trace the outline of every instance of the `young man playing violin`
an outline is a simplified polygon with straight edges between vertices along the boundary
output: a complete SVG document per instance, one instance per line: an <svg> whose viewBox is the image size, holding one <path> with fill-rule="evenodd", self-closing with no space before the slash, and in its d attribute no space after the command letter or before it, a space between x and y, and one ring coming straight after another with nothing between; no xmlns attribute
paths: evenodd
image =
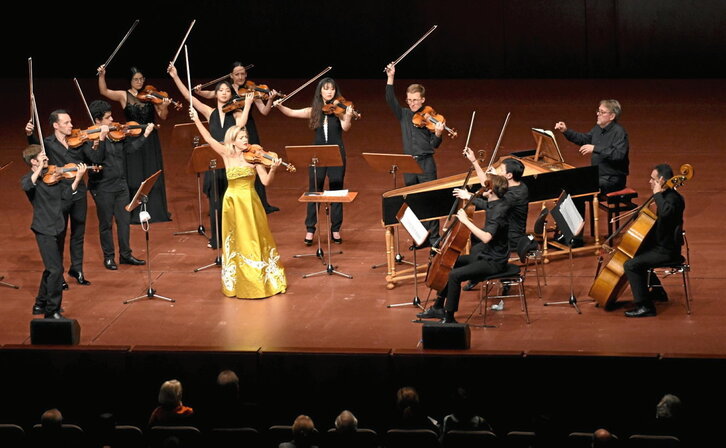
<svg viewBox="0 0 726 448"><path fill-rule="evenodd" d="M505 271L509 257L508 228L508 204L502 200L507 191L507 181L504 177L490 174L488 178L491 183L491 189L482 194L487 200L486 222L481 230L470 220L464 209L460 209L457 213L457 217L481 242L472 247L469 255L462 255L458 257L453 269L449 272L448 281L442 290L438 292L434 305L416 316L426 319L432 318L441 319L441 323L456 323L454 315L458 308L462 282L469 280L478 281L485 277Z"/></svg>
<svg viewBox="0 0 726 448"><path fill-rule="evenodd" d="M115 217L120 255L119 261L121 264L138 265L144 265L145 261L135 258L132 254L130 243L130 226L131 214L125 208L129 201L130 194L126 177L126 154L140 150L143 146L146 139L154 129L154 123L147 124L144 134L137 138L129 138L119 141L112 141L108 135L109 126L113 125L112 108L108 102L101 100L90 102L89 109L96 125L101 127L98 148L93 155L93 161L101 165L103 169L97 172L90 172L88 187L95 202L99 224L99 231L100 241L104 256L104 268L111 270L117 270L113 238L113 221Z"/></svg>
<svg viewBox="0 0 726 448"><path fill-rule="evenodd" d="M385 98L389 106L400 123L403 143L403 152L413 156L422 170L421 174L404 173L404 182L406 186L412 185L437 179L436 166L434 156L435 149L439 147L442 141L441 136L445 125L441 122L436 124L433 132L424 127L416 127L413 123L414 114L424 107L425 98L425 88L419 84L412 84L407 88L406 95L407 109L401 107L396 97L394 87L394 79L396 70L394 64L390 64L386 67L387 81ZM429 242L432 246L439 238L439 222L435 220L423 223L429 232Z"/></svg>
<svg viewBox="0 0 726 448"><path fill-rule="evenodd" d="M68 187L61 180L61 175L57 170L52 174L47 174L48 166L48 157L40 145L33 144L23 149L23 159L32 169L21 178L21 185L33 207L33 216L31 228L35 235L44 268L37 297L33 309L33 314L44 314L45 318L59 319L63 317L61 313L63 270L62 250L66 226L64 208L69 196L77 191L86 170L85 164L79 163L75 176Z"/></svg>
<svg viewBox="0 0 726 448"><path fill-rule="evenodd" d="M88 141L75 148L69 146L67 139L72 134L73 126L70 115L64 110L56 110L50 114L49 120L54 132L44 138L44 147L50 165L63 166L69 163L92 163L94 148L92 144ZM70 252L71 264L68 274L74 278L82 285L91 285L83 273L83 263L85 226L87 210L86 185L84 181L80 180L78 188L65 197L63 212L66 224L70 221L71 232L70 239ZM39 144L37 137L33 134L34 124L29 121L25 128L29 144ZM64 178L61 182L62 187L69 189L74 180ZM63 280L63 288L67 290L68 286ZM65 240L65 231L60 239Z"/></svg>
<svg viewBox="0 0 726 448"><path fill-rule="evenodd" d="M667 296L657 276L653 274L650 279L652 289L648 290L648 269L670 263L682 263L681 247L683 243L682 231L683 227L683 216L685 205L682 195L672 188L665 188L666 182L673 177L673 171L669 164L659 164L652 170L649 181L657 209L657 218L654 228L643 242L643 247L635 257L625 262L624 267L634 298L635 308L624 313L628 317L647 317L656 315L654 301L668 301Z"/></svg>

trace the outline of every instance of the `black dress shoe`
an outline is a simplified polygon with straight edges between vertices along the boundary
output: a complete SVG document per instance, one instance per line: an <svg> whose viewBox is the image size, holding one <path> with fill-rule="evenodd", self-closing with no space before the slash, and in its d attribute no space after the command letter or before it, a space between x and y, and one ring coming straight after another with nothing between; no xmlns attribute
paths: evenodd
<svg viewBox="0 0 726 448"><path fill-rule="evenodd" d="M92 283L86 279L83 273L84 272L78 272L73 270L69 270L68 273L71 277L75 278L79 284L84 285L89 285Z"/></svg>
<svg viewBox="0 0 726 448"><path fill-rule="evenodd" d="M117 266L113 258L106 258L104 262L104 266L106 269L113 270L117 270Z"/></svg>
<svg viewBox="0 0 726 448"><path fill-rule="evenodd" d="M454 313L452 312L446 312L445 316L444 317L441 321L442 324L454 324L458 323L454 317Z"/></svg>
<svg viewBox="0 0 726 448"><path fill-rule="evenodd" d="M342 238L336 238L332 236L332 234L331 233L331 238L334 243L337 244L342 244L343 241Z"/></svg>
<svg viewBox="0 0 726 448"><path fill-rule="evenodd" d="M144 265L147 263L143 260L140 260L136 258L132 255L127 256L129 257L120 257L119 261L121 265L122 264L136 265L136 266L140 265Z"/></svg>
<svg viewBox="0 0 726 448"><path fill-rule="evenodd" d="M654 307L644 306L639 306L633 310L625 312L625 317L632 317L636 318L641 317L649 317L656 316L656 311Z"/></svg>
<svg viewBox="0 0 726 448"><path fill-rule="evenodd" d="M35 305L34 305L32 310L32 314L35 315L45 314L45 306Z"/></svg>
<svg viewBox="0 0 726 448"><path fill-rule="evenodd" d="M469 281L462 289L465 291L469 291L474 290L479 282Z"/></svg>
<svg viewBox="0 0 726 448"><path fill-rule="evenodd" d="M417 314L416 317L423 319L441 319L445 317L445 312L443 308L430 307L423 312Z"/></svg>
<svg viewBox="0 0 726 448"><path fill-rule="evenodd" d="M47 319L64 319L64 315L63 317L60 312L56 311L56 312L49 314L45 314L44 318L45 317Z"/></svg>
<svg viewBox="0 0 726 448"><path fill-rule="evenodd" d="M68 290L69 288L69 287L68 283L64 280L62 282L62 290Z"/></svg>
<svg viewBox="0 0 726 448"><path fill-rule="evenodd" d="M269 205L269 206L265 208L265 210L266 214L270 214L276 212L280 210L279 208L275 206Z"/></svg>

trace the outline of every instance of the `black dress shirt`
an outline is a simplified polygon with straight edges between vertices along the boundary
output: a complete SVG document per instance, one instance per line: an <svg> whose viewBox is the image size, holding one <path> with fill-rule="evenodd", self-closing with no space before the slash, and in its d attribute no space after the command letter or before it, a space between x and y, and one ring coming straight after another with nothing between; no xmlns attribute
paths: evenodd
<svg viewBox="0 0 726 448"><path fill-rule="evenodd" d="M31 228L36 233L53 236L58 235L64 231L66 227L66 222L63 215L63 202L70 200L69 196L70 188L65 188L61 182L51 185L45 184L42 179L42 175L38 177L34 185L31 179L33 172L31 171L22 176L21 185L33 207L33 217Z"/></svg>
<svg viewBox="0 0 726 448"><path fill-rule="evenodd" d="M107 138L103 141L99 143L98 149L90 153L93 163L101 165L103 169L97 172L89 171L89 189L107 192L113 192L122 191L128 188L126 176L126 153L132 153L142 148L146 137L142 136L135 138L130 137L118 142L114 142Z"/></svg>
<svg viewBox="0 0 726 448"><path fill-rule="evenodd" d="M412 119L414 113L408 108L402 108L399 103L395 95L394 86L387 83L385 97L389 106L400 123L403 141L403 153L411 155L415 157L426 156L432 156L436 148L440 146L442 139L424 127L420 128L414 126Z"/></svg>
<svg viewBox="0 0 726 448"><path fill-rule="evenodd" d="M604 128L596 125L586 134L567 129L563 134L569 141L578 145L593 144L594 148L591 159L591 165L599 167L599 174L600 178L612 176L620 178L625 178L629 173L629 148L628 135L624 128L616 122L613 121Z"/></svg>

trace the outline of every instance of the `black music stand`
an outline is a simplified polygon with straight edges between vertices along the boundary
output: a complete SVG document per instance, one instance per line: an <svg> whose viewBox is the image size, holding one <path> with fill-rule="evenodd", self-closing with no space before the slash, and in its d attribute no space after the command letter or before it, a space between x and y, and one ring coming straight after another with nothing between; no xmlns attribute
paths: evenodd
<svg viewBox="0 0 726 448"><path fill-rule="evenodd" d="M314 182L314 191L307 194L321 193L317 191L317 167L342 166L343 162L340 153L340 149L338 145L305 145L303 146L286 146L285 148L288 160L292 163L298 166L308 166L313 168ZM293 258L300 258L312 256L318 257L325 264L326 264L319 231L318 232L318 248L316 252L312 254L298 254L293 256ZM316 222L319 227L319 205L315 204L316 218ZM329 214L329 203L325 202L325 212ZM334 254L342 254L342 251L338 251ZM330 233L330 227L328 226L327 232Z"/></svg>
<svg viewBox="0 0 726 448"><path fill-rule="evenodd" d="M556 203L550 212L563 236L564 242L568 247L570 266L570 296L567 301L551 302L545 302L543 306L566 304L572 305L579 315L581 312L577 304L577 299L574 293L574 269L572 255L572 246L574 238L583 232L585 222L572 201L570 195L563 190ZM594 301L592 298L585 301Z"/></svg>
<svg viewBox="0 0 726 448"><path fill-rule="evenodd" d="M194 123L175 124L172 133L172 147L176 148L186 146L190 140L194 148L198 147L200 143L200 135ZM202 236L206 236L205 228L203 224L201 198L201 172L208 170L206 166L199 172L194 162L194 149L188 163L188 172L192 173L196 175L196 180L198 196L198 213L199 223L197 229L174 232L173 235L180 235L196 233Z"/></svg>
<svg viewBox="0 0 726 448"><path fill-rule="evenodd" d="M174 299L155 294L157 292L152 288L151 267L151 261L152 257L150 251L149 235L150 225L150 216L148 221L141 219L141 226L145 233L147 260L146 267L147 265L148 283L146 294L130 299L126 300L122 303L127 304L146 298L151 299L156 298L175 303ZM163 170L159 170L142 182L130 203L125 208L129 213L141 204L142 208L140 215L140 219L143 213L147 213L148 195L158 178L161 174Z"/></svg>
<svg viewBox="0 0 726 448"><path fill-rule="evenodd" d="M0 276L0 286L4 286L9 287L15 289L20 289L20 287L6 282L2 281L4 278L4 276ZM6 168L11 164L14 163L11 161L1 166L0 167L0 171L4 170Z"/></svg>
<svg viewBox="0 0 726 448"><path fill-rule="evenodd" d="M423 309L418 293L418 277L416 256L417 248L427 241L430 233L423 225L408 205L404 202L396 216L397 219L410 235L414 242L412 247L413 253L414 285L414 296L411 302L406 303L388 304L387 308L397 307L411 305Z"/></svg>
<svg viewBox="0 0 726 448"><path fill-rule="evenodd" d="M212 195L213 201L222 201L218 193L217 170L225 168L224 162L221 156L212 149L211 146L205 144L197 147L193 153L193 163L196 171L210 171L212 175ZM220 207L214 207L214 213L215 219L212 224L215 228L214 234L216 235L214 243L216 247L217 254L213 263L194 269L194 273L215 266L221 267L222 263L220 233L220 221L221 217L218 213L222 207L220 202Z"/></svg>
<svg viewBox="0 0 726 448"><path fill-rule="evenodd" d="M393 190L397 189L397 182L396 173L400 171L405 173L420 174L422 171L416 160L411 155L405 154L367 153L361 153L371 168L379 172L386 172L392 175ZM395 234L395 262L399 264L404 263L414 265L416 264L404 260L404 256L400 252L400 246L398 228L397 225L393 230ZM370 266L373 269L389 264L386 262Z"/></svg>

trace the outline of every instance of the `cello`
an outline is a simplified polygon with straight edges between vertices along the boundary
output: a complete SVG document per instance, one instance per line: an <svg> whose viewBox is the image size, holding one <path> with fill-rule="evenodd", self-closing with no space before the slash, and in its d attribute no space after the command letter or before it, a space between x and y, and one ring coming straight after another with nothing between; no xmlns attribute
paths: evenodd
<svg viewBox="0 0 726 448"><path fill-rule="evenodd" d="M627 280L624 270L624 263L635 256L646 238L654 226L657 219L656 213L647 207L655 200L652 195L640 208L633 212L634 217L617 247L612 250L612 257L605 266L599 270L588 294L592 298L596 300L597 304L607 310L613 309L614 303L627 284ZM693 169L691 165L685 164L680 167L680 174L674 176L666 182L663 189L672 188L677 189L693 177ZM616 231L611 238L617 235L627 224Z"/></svg>

